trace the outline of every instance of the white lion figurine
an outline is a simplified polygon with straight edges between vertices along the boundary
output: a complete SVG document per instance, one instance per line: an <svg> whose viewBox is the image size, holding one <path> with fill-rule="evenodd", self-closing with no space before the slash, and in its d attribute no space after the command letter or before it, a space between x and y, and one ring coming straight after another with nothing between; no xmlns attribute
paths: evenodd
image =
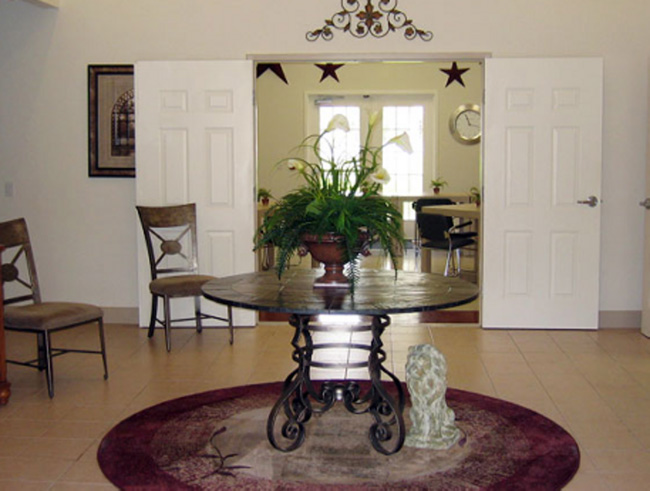
<svg viewBox="0 0 650 491"><path fill-rule="evenodd" d="M447 406L445 397L447 385L447 364L445 358L434 346L427 344L410 346L406 367L406 379L411 401L410 418L412 424L405 438L405 445L412 447L434 449L448 449L460 440L462 433L455 424L455 413Z"/></svg>

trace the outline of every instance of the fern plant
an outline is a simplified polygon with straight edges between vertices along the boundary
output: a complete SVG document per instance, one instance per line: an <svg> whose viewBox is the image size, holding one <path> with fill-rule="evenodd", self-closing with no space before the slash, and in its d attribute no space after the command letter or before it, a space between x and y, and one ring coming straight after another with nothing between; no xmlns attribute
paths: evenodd
<svg viewBox="0 0 650 491"><path fill-rule="evenodd" d="M353 156L340 159L335 158L331 143L324 139L326 135L337 130L350 131L347 119L341 115L334 116L324 132L306 137L296 149L314 156L313 161L303 156L284 159L278 164L285 164L303 178L304 185L287 194L269 208L256 234L255 250L271 245L277 248L276 271L279 279L288 267L291 257L302 247L304 234L313 234L320 237L331 233L341 236L341 247L345 248L345 259L349 262L352 281L359 275L355 260L367 245L366 241L376 242L388 256L396 270L398 257L404 242L401 213L388 199L380 195L381 186L389 181L390 177L381 164L381 150L388 145L397 145L407 152L411 151L408 135L404 133L393 138L381 146L370 145L372 131L378 116L374 113L370 118L369 129L364 142Z"/></svg>

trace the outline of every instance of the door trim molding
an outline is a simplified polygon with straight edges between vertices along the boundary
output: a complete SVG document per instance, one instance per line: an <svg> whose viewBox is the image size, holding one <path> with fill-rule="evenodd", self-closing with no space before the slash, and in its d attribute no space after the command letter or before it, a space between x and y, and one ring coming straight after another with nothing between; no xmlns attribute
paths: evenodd
<svg viewBox="0 0 650 491"><path fill-rule="evenodd" d="M301 62L338 61L355 62L353 61L374 62L407 61L482 61L487 58L491 58L493 54L486 52L462 52L458 53L306 53L250 54L246 55L246 59L259 62L270 61Z"/></svg>

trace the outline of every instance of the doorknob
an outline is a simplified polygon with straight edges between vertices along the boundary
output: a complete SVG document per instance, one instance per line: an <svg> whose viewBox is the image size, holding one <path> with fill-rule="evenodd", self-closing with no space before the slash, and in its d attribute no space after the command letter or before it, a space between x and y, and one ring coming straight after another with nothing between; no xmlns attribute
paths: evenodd
<svg viewBox="0 0 650 491"><path fill-rule="evenodd" d="M577 203L587 205L592 208L597 206L599 201L597 197L592 195L590 196L589 196L587 200L578 200Z"/></svg>
<svg viewBox="0 0 650 491"><path fill-rule="evenodd" d="M646 198L645 200L640 202L639 205L642 206L647 209L650 210L650 198Z"/></svg>

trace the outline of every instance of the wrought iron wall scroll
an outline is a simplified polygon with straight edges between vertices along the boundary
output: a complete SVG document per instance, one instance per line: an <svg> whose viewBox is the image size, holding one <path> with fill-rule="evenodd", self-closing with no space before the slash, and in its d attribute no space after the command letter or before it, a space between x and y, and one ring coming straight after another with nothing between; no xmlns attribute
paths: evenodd
<svg viewBox="0 0 650 491"><path fill-rule="evenodd" d="M315 41L320 38L327 41L332 40L335 29L350 33L353 37L362 38L369 34L377 38L381 38L392 32L402 29L407 40L412 40L418 37L425 41L430 41L433 37L432 32L418 29L403 11L397 10L398 0L365 0L365 6L362 7L363 0L341 0L342 10L334 14L330 19L326 19L324 26L320 28L306 33L307 40Z"/></svg>

